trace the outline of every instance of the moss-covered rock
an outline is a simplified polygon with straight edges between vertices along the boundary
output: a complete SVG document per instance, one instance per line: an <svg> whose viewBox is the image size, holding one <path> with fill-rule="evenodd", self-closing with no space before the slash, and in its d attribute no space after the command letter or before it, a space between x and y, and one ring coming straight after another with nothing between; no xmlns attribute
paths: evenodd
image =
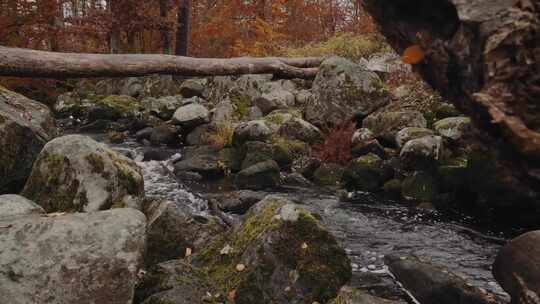
<svg viewBox="0 0 540 304"><path fill-rule="evenodd" d="M19 193L30 174L34 162L45 143L55 137L57 133L54 119L50 111L46 106L0 86L0 194L5 193Z"/></svg>
<svg viewBox="0 0 540 304"><path fill-rule="evenodd" d="M415 139L410 140L405 144L401 150L400 155L401 162L405 168L415 170L422 170L429 169L437 165L438 162L443 161L445 157L444 144L442 137L430 135Z"/></svg>
<svg viewBox="0 0 540 304"><path fill-rule="evenodd" d="M307 211L282 198L270 196L253 207L245 217L242 224L221 239L216 241L206 250L195 257L195 263L200 266L227 292L235 290L237 304L258 303L311 303L316 302L325 303L336 296L339 290L351 277L351 269L350 262L343 249L339 247L334 237Z"/></svg>
<svg viewBox="0 0 540 304"><path fill-rule="evenodd" d="M434 128L440 135L456 140L460 139L466 132L470 132L471 128L472 128L471 119L467 117L450 117L438 121L434 123Z"/></svg>
<svg viewBox="0 0 540 304"><path fill-rule="evenodd" d="M242 163L242 169L245 169L257 163L270 160L274 160L273 146L271 144L257 141L251 141L244 144L243 149L245 152L245 156Z"/></svg>
<svg viewBox="0 0 540 304"><path fill-rule="evenodd" d="M75 212L85 211L86 212L102 210L111 208L113 204L121 202L130 207L138 208L144 195L144 183L140 168L131 160L111 150L105 145L97 142L86 136L76 135L68 135L56 139L46 144L35 162L30 176L23 190L22 195L36 202L48 212L64 211Z"/></svg>
<svg viewBox="0 0 540 304"><path fill-rule="evenodd" d="M395 139L397 132L407 127L427 128L427 122L422 113L418 111L410 111L404 110L402 111L392 111L388 112L384 111L376 114L369 115L363 122L363 127L369 129L374 133L376 137L382 138L387 142L395 144Z"/></svg>
<svg viewBox="0 0 540 304"><path fill-rule="evenodd" d="M315 170L314 170L312 178L315 183L320 185L327 186L335 187L340 185L344 171L345 171L344 167L338 164L332 163L323 163Z"/></svg>
<svg viewBox="0 0 540 304"><path fill-rule="evenodd" d="M234 130L233 139L233 145L236 147L241 147L245 142L252 141L266 141L271 138L272 132L271 130L263 120L256 120L239 124Z"/></svg>
<svg viewBox="0 0 540 304"><path fill-rule="evenodd" d="M402 183L402 196L409 199L425 202L431 202L436 196L438 192L438 185L436 180L434 176L427 172L418 171L413 173L409 176L404 179Z"/></svg>
<svg viewBox="0 0 540 304"><path fill-rule="evenodd" d="M342 179L347 189L365 191L377 191L389 177L386 170L382 159L374 153L370 153L359 157L350 161L346 168Z"/></svg>
<svg viewBox="0 0 540 304"><path fill-rule="evenodd" d="M88 117L89 121L94 121L99 119L103 119L112 120L123 118L132 118L137 115L137 114L141 108L139 101L132 97L124 95L111 95L99 100L88 108Z"/></svg>
<svg viewBox="0 0 540 304"><path fill-rule="evenodd" d="M396 141L398 147L401 148L405 145L408 141L424 137L425 136L435 135L434 131L426 128L412 127L407 127L397 132L395 141Z"/></svg>
<svg viewBox="0 0 540 304"><path fill-rule="evenodd" d="M272 188L278 186L280 183L280 169L278 164L273 160L266 160L268 161L259 162L249 167L242 170L237 174L234 182L237 187L241 189L259 189Z"/></svg>

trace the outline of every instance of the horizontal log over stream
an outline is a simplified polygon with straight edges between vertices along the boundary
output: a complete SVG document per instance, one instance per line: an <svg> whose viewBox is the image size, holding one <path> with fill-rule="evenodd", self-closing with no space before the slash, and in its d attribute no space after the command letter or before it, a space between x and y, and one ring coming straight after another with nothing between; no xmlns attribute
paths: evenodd
<svg viewBox="0 0 540 304"><path fill-rule="evenodd" d="M224 59L212 58L197 58L157 54L103 54L63 53L4 47L0 46L0 76L31 77L41 77L63 79L67 78L116 77L142 76L152 74L161 74L185 76L220 76L250 74L272 74L280 78L314 78L318 72L318 67L324 59L316 57L300 58L288 58L272 57L260 58L244 57Z"/></svg>

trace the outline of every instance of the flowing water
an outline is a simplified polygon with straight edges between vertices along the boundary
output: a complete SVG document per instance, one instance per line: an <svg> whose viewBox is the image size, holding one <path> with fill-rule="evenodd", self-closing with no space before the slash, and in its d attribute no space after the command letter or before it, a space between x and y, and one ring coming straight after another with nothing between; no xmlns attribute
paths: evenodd
<svg viewBox="0 0 540 304"><path fill-rule="evenodd" d="M493 279L490 268L501 245L492 238L476 232L470 228L451 221L433 211L422 211L418 209L408 208L403 205L385 203L367 194L361 194L355 202L344 203L335 195L308 189L294 190L290 189L275 194L282 195L318 214L329 228L337 237L351 258L353 270L352 286L366 288L378 294L388 294L388 290L393 290L395 295L400 292L384 264L384 255L411 255L430 260L435 264L443 266L462 276L474 285L491 291L497 294L504 303L509 299ZM200 197L205 193L198 193L178 181L170 172L170 164L179 154L166 161L142 162L142 152L144 148L132 141L113 148L134 158L142 168L145 181L145 187L147 195L164 198L175 202L181 207L194 213L204 214L207 207L206 201Z"/></svg>

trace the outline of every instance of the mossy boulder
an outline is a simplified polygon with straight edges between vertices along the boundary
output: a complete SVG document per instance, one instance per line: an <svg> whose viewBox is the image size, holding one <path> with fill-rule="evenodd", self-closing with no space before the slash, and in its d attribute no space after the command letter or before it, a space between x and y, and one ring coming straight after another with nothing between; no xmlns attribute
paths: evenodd
<svg viewBox="0 0 540 304"><path fill-rule="evenodd" d="M138 115L139 111L142 109L139 101L132 97L124 95L111 95L98 100L87 109L87 119L90 121L95 121L100 119L109 120L116 120L122 118L132 118Z"/></svg>
<svg viewBox="0 0 540 304"><path fill-rule="evenodd" d="M460 139L466 132L470 132L472 127L471 119L467 117L450 117L438 121L434 123L434 129L442 136L456 140Z"/></svg>
<svg viewBox="0 0 540 304"><path fill-rule="evenodd" d="M245 142L252 141L266 141L271 138L272 132L265 122L266 121L260 120L256 120L239 124L234 130L233 139L233 145L236 147L241 147Z"/></svg>
<svg viewBox="0 0 540 304"><path fill-rule="evenodd" d="M417 111L404 110L402 111L385 111L370 115L363 120L363 127L371 130L375 135L378 138L384 139L388 144L398 145L395 141L396 134L401 130L407 127L427 128L427 122L422 113Z"/></svg>
<svg viewBox="0 0 540 304"><path fill-rule="evenodd" d="M279 186L281 177L280 176L280 168L278 164L273 160L266 160L268 161L259 162L253 165L242 170L236 175L234 182L238 189L258 189L273 188Z"/></svg>
<svg viewBox="0 0 540 304"><path fill-rule="evenodd" d="M179 88L180 93L184 98L199 97L204 97L206 81L206 79L189 79L182 82L182 83Z"/></svg>
<svg viewBox="0 0 540 304"><path fill-rule="evenodd" d="M323 136L321 130L308 122L302 119L298 118L292 118L281 125L278 131L278 133L281 137L293 140L296 140L312 144L322 141Z"/></svg>
<svg viewBox="0 0 540 304"><path fill-rule="evenodd" d="M338 164L332 163L323 163L315 170L314 170L312 178L315 183L319 185L335 187L340 185L342 178L343 174L345 170L343 166Z"/></svg>
<svg viewBox="0 0 540 304"><path fill-rule="evenodd" d="M208 275L203 271L182 260L170 260L152 267L149 272L145 273L143 279L137 286L136 293L135 303L152 304L211 304L226 303L227 299L226 295Z"/></svg>
<svg viewBox="0 0 540 304"><path fill-rule="evenodd" d="M347 189L365 191L377 191L389 177L388 171L385 168L383 160L375 154L369 152L369 154L361 156L350 161L345 170L342 179Z"/></svg>
<svg viewBox="0 0 540 304"><path fill-rule="evenodd" d="M434 131L426 128L414 127L407 127L397 132L395 140L397 144L398 148L402 148L408 141L415 139L421 138L425 136L435 135Z"/></svg>
<svg viewBox="0 0 540 304"><path fill-rule="evenodd" d="M319 71L314 81L312 91L314 98L306 105L305 112L306 120L317 126L334 125L338 125L347 119L358 113L364 116L380 108L388 102L388 93L383 89L382 82L377 74L366 70L362 67L346 59L338 57L332 57L325 60L319 68Z"/></svg>
<svg viewBox="0 0 540 304"><path fill-rule="evenodd" d="M245 156L242 163L242 169L245 169L260 162L271 160L274 160L274 149L272 144L256 141L251 141L245 143L243 147L244 153L245 151Z"/></svg>
<svg viewBox="0 0 540 304"><path fill-rule="evenodd" d="M149 97L145 98L141 101L141 105L144 109L144 111L150 113L150 114L163 120L167 120L171 119L174 113L179 107L183 105L183 100L181 96L165 96L159 98Z"/></svg>
<svg viewBox="0 0 540 304"><path fill-rule="evenodd" d="M144 183L141 170L133 161L113 151L103 144L97 142L89 137L80 135L67 135L53 140L46 144L35 162L30 176L24 188L22 195L34 201L41 206L48 212L87 212L108 209L114 205L140 208L141 201L144 196Z"/></svg>
<svg viewBox="0 0 540 304"><path fill-rule="evenodd" d="M14 92L8 90L0 85L0 194L5 193L16 193L20 192L30 174L34 162L44 145L57 134L55 122L50 110L44 105L38 102L34 101Z"/></svg>
<svg viewBox="0 0 540 304"><path fill-rule="evenodd" d="M350 262L344 250L340 248L335 238L312 214L287 200L270 195L250 209L241 224L212 244L204 251L195 257L195 264L201 266L208 274L226 293L235 290L237 304L259 303L263 304L276 303L325 303L336 296L339 290L351 277L351 269Z"/></svg>
<svg viewBox="0 0 540 304"><path fill-rule="evenodd" d="M402 188L402 196L408 199L424 202L432 202L436 196L438 192L438 184L436 178L431 174L427 172L419 171L414 172L403 180L401 190Z"/></svg>

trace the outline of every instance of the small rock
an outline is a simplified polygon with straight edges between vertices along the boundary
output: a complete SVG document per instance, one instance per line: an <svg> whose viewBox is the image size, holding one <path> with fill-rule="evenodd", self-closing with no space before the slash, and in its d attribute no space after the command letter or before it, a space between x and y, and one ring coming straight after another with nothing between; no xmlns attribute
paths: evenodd
<svg viewBox="0 0 540 304"><path fill-rule="evenodd" d="M203 98L204 89L205 89L203 85L199 79L188 79L183 82L180 87L180 94L185 98L199 97Z"/></svg>
<svg viewBox="0 0 540 304"><path fill-rule="evenodd" d="M466 117L450 117L438 121L434 123L434 129L441 135L452 139L457 140L461 138L465 132L471 131L471 122L470 118Z"/></svg>
<svg viewBox="0 0 540 304"><path fill-rule="evenodd" d="M238 147L242 146L245 142L252 141L265 141L271 137L272 132L263 120L257 120L253 121L242 123L235 128L233 138L233 142L234 146Z"/></svg>
<svg viewBox="0 0 540 304"><path fill-rule="evenodd" d="M444 148L442 137L438 136L425 136L420 138L408 141L403 147L400 153L400 158L405 168L414 169L427 169L432 167L443 158Z"/></svg>
<svg viewBox="0 0 540 304"><path fill-rule="evenodd" d="M282 90L275 90L268 93L265 93L260 97L254 100L254 105L258 107L265 115L277 109L285 109L289 107L294 106L295 98L293 94L288 91Z"/></svg>
<svg viewBox="0 0 540 304"><path fill-rule="evenodd" d="M192 103L183 106L177 109L174 114L172 119L174 123L181 126L185 128L193 128L197 126L209 122L209 113L208 109L204 106L200 104L196 103Z"/></svg>
<svg viewBox="0 0 540 304"><path fill-rule="evenodd" d="M244 169L238 173L235 179L235 184L238 188L243 189L257 189L272 188L278 186L280 183L280 168L276 162L272 160L261 162Z"/></svg>
<svg viewBox="0 0 540 304"><path fill-rule="evenodd" d="M409 141L415 139L421 138L426 136L435 135L435 132L431 130L426 128L410 127L406 127L398 132L396 135L396 139L397 145L400 149L401 148Z"/></svg>
<svg viewBox="0 0 540 304"><path fill-rule="evenodd" d="M381 138L390 143L396 144L395 141L396 134L401 130L407 127L427 128L427 122L422 113L415 111L396 111L394 112L383 112L376 114L372 114L365 118L363 122L363 127L371 130L377 138Z"/></svg>

